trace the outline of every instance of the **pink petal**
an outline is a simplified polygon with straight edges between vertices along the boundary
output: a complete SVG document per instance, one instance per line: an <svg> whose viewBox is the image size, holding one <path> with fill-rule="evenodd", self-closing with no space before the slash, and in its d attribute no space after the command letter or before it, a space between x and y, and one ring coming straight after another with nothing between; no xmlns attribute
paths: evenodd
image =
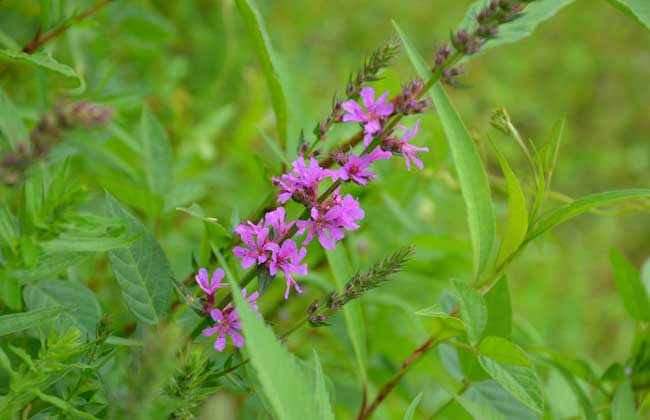
<svg viewBox="0 0 650 420"><path fill-rule="evenodd" d="M226 345L226 336L224 331L222 330L221 332L215 341L214 346L215 349L220 352L223 351Z"/></svg>
<svg viewBox="0 0 650 420"><path fill-rule="evenodd" d="M205 336L211 336L218 332L221 328L220 324L216 326L208 328L202 330L202 335Z"/></svg>
<svg viewBox="0 0 650 420"><path fill-rule="evenodd" d="M233 329L230 329L228 332L232 340L234 345L238 348L242 347L244 343L244 339L242 335L241 335Z"/></svg>
<svg viewBox="0 0 650 420"><path fill-rule="evenodd" d="M361 89L360 94L361 97L365 107L369 110L373 107L375 94L374 89L370 87L365 87Z"/></svg>

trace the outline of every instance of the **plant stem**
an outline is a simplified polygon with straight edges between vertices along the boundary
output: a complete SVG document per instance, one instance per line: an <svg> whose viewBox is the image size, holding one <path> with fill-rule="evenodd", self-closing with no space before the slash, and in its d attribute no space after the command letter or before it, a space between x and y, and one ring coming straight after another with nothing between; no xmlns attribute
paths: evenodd
<svg viewBox="0 0 650 420"><path fill-rule="evenodd" d="M366 409L362 408L357 417L357 420L361 420L369 418L374 411L385 399L391 391L395 388L402 378L416 362L420 360L429 350L435 347L435 344L439 344L435 335L430 337L413 351L411 354L402 364L399 371L395 373L387 383L383 386L374 399Z"/></svg>

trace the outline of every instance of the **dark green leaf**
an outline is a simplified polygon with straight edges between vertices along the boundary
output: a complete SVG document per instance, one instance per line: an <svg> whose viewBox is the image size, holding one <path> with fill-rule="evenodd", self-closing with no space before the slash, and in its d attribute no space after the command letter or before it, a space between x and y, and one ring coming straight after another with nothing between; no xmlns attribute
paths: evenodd
<svg viewBox="0 0 650 420"><path fill-rule="evenodd" d="M544 402L541 383L533 367L525 366L513 366L499 362L485 356L480 356L479 361L484 370L506 390L523 403L541 414L543 412Z"/></svg>
<svg viewBox="0 0 650 420"><path fill-rule="evenodd" d="M487 323L488 315L487 307L483 297L475 290L470 287L466 282L458 280L452 280L453 285L459 302L461 316L465 322L467 329L468 340L475 346L481 338Z"/></svg>
<svg viewBox="0 0 650 420"><path fill-rule="evenodd" d="M15 314L4 315L0 316L0 336L6 335L36 327L52 322L60 314L69 309L63 306L57 306L55 307L48 307Z"/></svg>
<svg viewBox="0 0 650 420"><path fill-rule="evenodd" d="M496 382L492 380L473 383L470 387L462 396L456 398L464 408L477 419L486 420L536 420L540 418L535 412L517 400L500 385Z"/></svg>
<svg viewBox="0 0 650 420"><path fill-rule="evenodd" d="M29 136L26 128L19 116L18 112L14 104L6 94L2 88L0 88L0 132L7 138L9 146L12 150L16 150L17 145L21 142L28 142Z"/></svg>
<svg viewBox="0 0 650 420"><path fill-rule="evenodd" d="M489 336L498 336L510 339L512 332L512 309L507 277L504 276L496 282L484 296L488 312L488 318L485 330L484 335Z"/></svg>
<svg viewBox="0 0 650 420"><path fill-rule="evenodd" d="M618 385L612 403L611 410L612 420L634 420L637 418L636 409L635 397L631 386L629 380L627 380Z"/></svg>

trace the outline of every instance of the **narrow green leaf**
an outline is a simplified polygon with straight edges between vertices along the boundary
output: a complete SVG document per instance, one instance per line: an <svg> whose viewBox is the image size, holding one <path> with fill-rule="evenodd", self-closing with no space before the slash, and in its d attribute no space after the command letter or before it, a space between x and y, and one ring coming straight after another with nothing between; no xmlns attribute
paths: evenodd
<svg viewBox="0 0 650 420"><path fill-rule="evenodd" d="M20 313L0 316L0 336L3 336L33 328L46 324L55 320L58 315L68 310L68 308L61 306L56 306L54 307L45 307Z"/></svg>
<svg viewBox="0 0 650 420"><path fill-rule="evenodd" d="M516 42L532 34L538 25L552 17L560 10L573 2L573 0L545 0L531 2L527 4L522 16L515 20L502 25L499 28L498 37L488 40L481 49L480 53L492 48L502 45ZM460 26L462 28L470 30L474 30L477 25L475 18L480 10L489 4L490 0L479 0L471 4Z"/></svg>
<svg viewBox="0 0 650 420"><path fill-rule="evenodd" d="M529 407L540 413L543 413L544 404L541 383L533 367L525 366L513 366L499 362L485 356L479 356L479 362L485 371L502 386L517 399Z"/></svg>
<svg viewBox="0 0 650 420"><path fill-rule="evenodd" d="M101 308L93 292L82 284L69 281L59 280L44 280L25 287L23 291L23 296L26 304L29 309L49 308L63 306L69 310L59 318L63 322L64 328L68 326L73 325L90 337L95 337L97 325L101 317Z"/></svg>
<svg viewBox="0 0 650 420"><path fill-rule="evenodd" d="M462 396L458 396L457 399L463 407L466 410L477 419L486 420L538 420L539 416L533 411L516 399L500 385L496 382L491 380L473 383L470 387Z"/></svg>
<svg viewBox="0 0 650 420"><path fill-rule="evenodd" d="M487 307L483 297L477 291L472 288L464 281L454 279L452 281L459 303L461 316L466 323L468 339L474 346L479 342L486 326L488 314Z"/></svg>
<svg viewBox="0 0 650 420"><path fill-rule="evenodd" d="M493 142L491 142L507 184L508 196L508 222L499 251L496 264L498 267L518 250L525 238L528 228L528 216L526 199L518 179L506 159Z"/></svg>
<svg viewBox="0 0 650 420"><path fill-rule="evenodd" d="M586 196L552 210L540 216L540 218L526 238L526 242L529 242L556 226L582 214L598 207L615 204L623 201L646 198L650 198L650 189L631 189L627 190L621 190L598 193Z"/></svg>
<svg viewBox="0 0 650 420"><path fill-rule="evenodd" d="M107 192L106 199L111 216L124 218L128 223L128 233L141 233L142 236L126 248L113 250L109 252L112 269L122 290L122 294L130 310L138 320L148 324L156 324L164 317L171 303L173 288L172 284L173 274L166 256L160 245L152 235L132 216L127 212Z"/></svg>
<svg viewBox="0 0 650 420"><path fill-rule="evenodd" d="M363 314L360 300L356 299L345 305L342 309L348 333L357 361L361 380L364 385L367 383L367 350ZM341 243L335 250L330 251L326 251L327 259L338 290L342 290L348 280L350 280L353 274L351 266L344 247Z"/></svg>
<svg viewBox="0 0 650 420"><path fill-rule="evenodd" d="M561 375L572 390L582 410L585 420L599 420L594 411L594 408L590 400L572 373L562 364L557 362L557 360L546 360L544 361L554 367Z"/></svg>
<svg viewBox="0 0 650 420"><path fill-rule="evenodd" d="M11 100L6 94L2 88L0 88L0 131L7 139L9 147L15 151L19 142L27 142L29 139L29 135L25 126L19 116L17 109Z"/></svg>
<svg viewBox="0 0 650 420"><path fill-rule="evenodd" d="M565 119L563 118L555 124L552 130L550 138L540 151L540 152L544 151L543 156L544 167L546 174L546 190L550 190L551 182L553 173L557 164L562 137L564 132Z"/></svg>
<svg viewBox="0 0 650 420"><path fill-rule="evenodd" d="M9 208L9 207L1 203L0 204L0 245L5 244L8 248L13 248L15 240L19 237L18 227L16 219Z"/></svg>
<svg viewBox="0 0 650 420"><path fill-rule="evenodd" d="M118 248L122 248L126 247L142 236L141 231L140 233L126 234L116 237L90 237L73 234L63 234L54 239L47 241L41 243L41 247L45 252L50 254L76 252L103 252Z"/></svg>
<svg viewBox="0 0 650 420"><path fill-rule="evenodd" d="M236 3L245 24L248 32L254 43L257 55L262 67L268 86L276 118L281 149L286 151L288 136L288 119L287 102L282 78L279 72L279 66L278 59L274 51L262 17L254 0L236 0Z"/></svg>
<svg viewBox="0 0 650 420"><path fill-rule="evenodd" d="M504 276L492 287L484 296L488 312L488 320L485 328L484 335L489 336L498 336L510 339L512 332L512 308L507 278L508 277Z"/></svg>
<svg viewBox="0 0 650 420"><path fill-rule="evenodd" d="M422 398L423 394L421 391L413 400L410 404L405 413L403 420L412 420L418 406Z"/></svg>
<svg viewBox="0 0 650 420"><path fill-rule="evenodd" d="M439 116L453 156L467 210L468 223L474 252L474 270L477 277L485 270L491 257L493 248L496 238L496 220L491 200L489 183L486 172L476 147L463 122L440 85L436 84L431 89L430 96ZM405 34L399 27L396 22L393 22L411 62L419 76L426 80L431 77L428 67Z"/></svg>
<svg viewBox="0 0 650 420"><path fill-rule="evenodd" d="M0 61L8 61L17 63L33 65L62 75L71 78L78 79L79 87L74 93L82 93L85 89L85 81L73 68L57 61L50 54L39 52L40 53L29 54L21 51L17 51L6 49L0 50Z"/></svg>
<svg viewBox="0 0 650 420"><path fill-rule="evenodd" d="M245 349L252 365L255 376L261 387L261 391L268 402L275 417L279 419L293 420L316 419L321 418L320 409L314 395L312 386L308 381L306 375L300 369L294 358L276 338L274 333L250 307L249 303L242 297L241 289L229 274L228 279L233 294L233 298L242 323L245 340Z"/></svg>
<svg viewBox="0 0 650 420"><path fill-rule="evenodd" d="M529 358L524 351L520 349L517 345L504 338L500 337L489 336L484 338L481 342L478 348L478 352L480 356L487 357L497 362L513 366L533 366Z"/></svg>
<svg viewBox="0 0 650 420"><path fill-rule="evenodd" d="M461 319L451 316L442 310L438 305L434 305L434 306L417 311L416 315L426 316L433 318L432 323L432 334L440 341L465 334L467 330L465 324Z"/></svg>
<svg viewBox="0 0 650 420"><path fill-rule="evenodd" d="M612 250L610 254L610 260L614 271L614 275L617 289L625 307L632 318L639 321L650 321L650 299L641 279L639 271L627 260L623 254L616 250Z"/></svg>
<svg viewBox="0 0 650 420"><path fill-rule="evenodd" d="M315 393L314 395L319 414L319 419L328 420L334 420L334 416L331 405L329 394L326 387L325 376L315 349L313 352L315 377L315 383L314 387Z"/></svg>
<svg viewBox="0 0 650 420"><path fill-rule="evenodd" d="M140 134L142 143L142 149L145 172L148 187L150 191L161 196L167 194L171 187L173 172L173 160L171 147L167 133L153 113L145 106L142 111L141 118Z"/></svg>
<svg viewBox="0 0 650 420"><path fill-rule="evenodd" d="M650 29L650 3L646 0L608 0L610 4L622 11L627 15L631 17L647 29Z"/></svg>
<svg viewBox="0 0 650 420"><path fill-rule="evenodd" d="M611 410L612 420L634 420L637 418L635 397L631 386L629 380L626 380L618 385L612 403Z"/></svg>

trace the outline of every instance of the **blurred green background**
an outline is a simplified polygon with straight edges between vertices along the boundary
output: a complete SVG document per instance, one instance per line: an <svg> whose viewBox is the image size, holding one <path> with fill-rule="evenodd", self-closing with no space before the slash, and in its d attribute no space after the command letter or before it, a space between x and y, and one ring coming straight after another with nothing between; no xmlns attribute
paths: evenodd
<svg viewBox="0 0 650 420"><path fill-rule="evenodd" d="M174 189L160 217L147 216L180 279L192 272L191 258L202 226L173 208L198 202L212 215L228 223L234 212L244 217L259 205L271 189L269 176L278 172L280 164L261 137L260 131L275 137L273 115L265 82L249 39L232 1L115 1L88 22L73 28L45 49L83 74L89 88L81 97L116 107L116 124L129 132L137 123L142 104L147 102L171 135L175 157ZM566 128L553 188L572 197L610 189L647 187L650 167L649 33L603 1L579 0L542 25L533 36L515 44L492 49L468 63L464 89L451 90L452 100L484 151L490 173L500 175L497 163L484 143L488 133L495 138L523 178L527 168L515 145L489 127L492 109L504 106L523 135L541 145L556 121L566 116ZM412 318L413 311L435 304L451 277L463 278L471 273L471 253L462 200L456 185L448 176L454 170L442 130L433 111L423 116L423 129L416 142L430 147L423 172L407 172L400 160L379 165L380 179L369 188L358 190L367 215L361 230L350 235L347 246L356 268L365 268L405 243L416 244L417 257L393 283L369 295L365 305L372 382L379 385L426 335L426 321ZM650 219L642 213L617 217L584 216L531 245L508 273L516 319L527 319L549 348L590 359L602 368L627 356L634 327L616 294L608 256L610 248L619 248L639 267L650 255ZM394 35L390 19L397 21L431 62L436 42L443 41L461 20L470 1L414 0L405 2L375 1L276 0L258 2L287 79L292 141L296 142L301 128L311 137L311 127L328 113L333 93L342 92L349 73L359 69L365 56ZM143 180L124 175L105 152L122 153L114 132L103 132L90 137L82 133L75 138L89 144L87 151L65 142L50 155L50 161L75 153L76 177L99 195L104 187L145 215L147 206L121 188L125 184L137 187ZM341 358L340 347L347 345L342 319L329 330L303 332L288 342L291 350L308 357L316 347L327 375L336 379L336 400L341 414L353 409L358 393L351 351ZM21 116L31 122L77 85L72 81L15 64L3 73L0 83L20 109ZM39 1L7 0L0 3L0 29L23 46L34 36L40 22L47 23L94 4L89 1L54 1L46 14ZM415 394L426 388L422 411L432 410L445 397L440 388L449 384L433 356L399 388L379 415L388 418L402 412ZM290 324L320 292L318 282L330 279L317 247L311 247L309 259L314 286L280 306L283 289L276 285L262 301L262 311L281 327ZM99 258L77 268L75 274L98 292L104 309L120 323L129 319L105 259ZM377 87L396 91L415 76L405 55L400 55ZM350 127L339 127L328 140L332 145L352 132ZM498 214L505 215L505 197L494 191ZM549 398L562 389L551 376Z"/></svg>

